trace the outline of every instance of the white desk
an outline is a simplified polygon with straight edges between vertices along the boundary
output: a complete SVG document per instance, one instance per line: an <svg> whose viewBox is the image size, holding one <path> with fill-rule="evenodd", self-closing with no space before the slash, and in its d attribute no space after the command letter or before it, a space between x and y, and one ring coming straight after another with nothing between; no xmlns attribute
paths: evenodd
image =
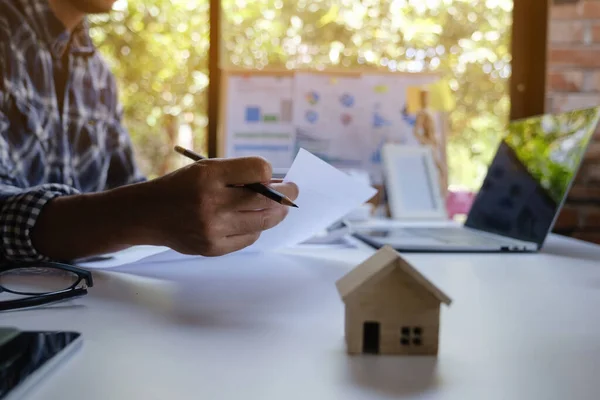
<svg viewBox="0 0 600 400"><path fill-rule="evenodd" d="M118 276L100 279L87 297L60 308L0 314L0 325L13 325L23 329L72 329L84 333L84 347L67 363L41 383L29 399L212 399L408 399L507 400L592 399L600 398L600 248L552 236L541 255L437 255L415 254L405 256L453 298L453 304L442 311L440 352L438 358L366 356L350 357L345 354L343 336L343 306L335 290L334 281L370 254L371 250L314 250L306 257L269 257L270 263L220 266L214 264L173 266L183 286L193 291L185 308L178 308L178 287Z"/></svg>

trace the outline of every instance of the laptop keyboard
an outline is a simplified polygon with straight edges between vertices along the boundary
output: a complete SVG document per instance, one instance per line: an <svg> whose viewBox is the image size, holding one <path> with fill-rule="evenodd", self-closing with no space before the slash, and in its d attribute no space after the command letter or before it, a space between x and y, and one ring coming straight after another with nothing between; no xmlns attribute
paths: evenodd
<svg viewBox="0 0 600 400"><path fill-rule="evenodd" d="M497 246L501 244L509 244L509 241L505 241L500 238L488 238L462 228L446 227L438 227L436 228L402 228L405 232L411 235L432 238L445 243L457 245L479 245L486 246L493 245Z"/></svg>

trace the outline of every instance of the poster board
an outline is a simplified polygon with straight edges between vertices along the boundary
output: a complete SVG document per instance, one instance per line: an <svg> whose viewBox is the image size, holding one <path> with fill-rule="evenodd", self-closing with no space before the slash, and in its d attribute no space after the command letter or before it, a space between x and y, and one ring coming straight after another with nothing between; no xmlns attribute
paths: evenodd
<svg viewBox="0 0 600 400"><path fill-rule="evenodd" d="M447 113L440 106L440 95L432 93L441 78L437 74L344 70L303 71L295 70L222 70L220 115L218 133L218 157L235 157L258 154L270 161L274 169L284 169L290 166L299 148L304 148L341 170L359 170L368 172L374 185L383 184L383 173L381 152L385 143L430 145L432 148L442 187L447 188L446 136L447 130Z"/></svg>

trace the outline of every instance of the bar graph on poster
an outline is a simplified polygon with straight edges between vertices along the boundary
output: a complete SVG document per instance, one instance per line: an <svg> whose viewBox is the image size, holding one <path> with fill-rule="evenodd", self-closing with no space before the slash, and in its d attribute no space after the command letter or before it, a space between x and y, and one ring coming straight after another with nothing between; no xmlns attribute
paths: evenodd
<svg viewBox="0 0 600 400"><path fill-rule="evenodd" d="M240 157L254 155L259 155L270 161L274 168L286 168L290 166L293 159L295 140L295 135L292 117L292 87L293 81L291 77L282 77L261 76L249 78L231 79L229 83L229 93L227 105L227 124L226 157Z"/></svg>
<svg viewBox="0 0 600 400"><path fill-rule="evenodd" d="M454 105L447 83L434 74L368 73L340 73L279 71L254 73L224 73L226 93L222 96L225 113L220 134L222 156L231 157L258 155L270 161L274 168L284 169L290 166L299 149L304 148L335 167L344 170L360 170L368 173L374 185L382 183L381 149L385 143L395 143L433 146L436 164L442 180L447 180L446 151L446 113Z"/></svg>

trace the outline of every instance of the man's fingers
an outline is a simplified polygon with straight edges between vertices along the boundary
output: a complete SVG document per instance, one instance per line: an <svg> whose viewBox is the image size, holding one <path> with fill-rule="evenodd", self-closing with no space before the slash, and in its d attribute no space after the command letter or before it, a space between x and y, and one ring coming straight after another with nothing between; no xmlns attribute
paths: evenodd
<svg viewBox="0 0 600 400"><path fill-rule="evenodd" d="M280 223L284 219L288 212L287 207L278 204L274 207L256 211L242 211L232 213L229 219L229 225L230 229L226 232L228 236L235 235L240 235L261 232L272 228Z"/></svg>
<svg viewBox="0 0 600 400"><path fill-rule="evenodd" d="M295 183L291 182L285 182L287 183L274 184L270 185L272 188L285 195L290 199L293 200L297 199L297 198L299 194L299 189L297 185Z"/></svg>
<svg viewBox="0 0 600 400"><path fill-rule="evenodd" d="M225 253L229 253L241 250L251 245L257 241L260 236L260 232L257 232L248 234L230 236L224 239L224 249Z"/></svg>
<svg viewBox="0 0 600 400"><path fill-rule="evenodd" d="M214 245L207 249L203 249L200 253L205 256L210 257L216 257L225 255L242 249L256 242L260 236L260 232L255 232L253 233L227 236L219 240L218 244ZM197 254L195 252L183 253L186 254Z"/></svg>
<svg viewBox="0 0 600 400"><path fill-rule="evenodd" d="M241 157L221 160L215 160L216 163L215 168L218 172L217 173L219 181L224 185L240 185L249 183L268 182L272 179L272 168L270 163L263 158L259 157Z"/></svg>
<svg viewBox="0 0 600 400"><path fill-rule="evenodd" d="M236 192L229 195L232 200L232 203L225 206L232 210L239 211L256 211L271 208L280 204L262 195L245 188L231 188Z"/></svg>
<svg viewBox="0 0 600 400"><path fill-rule="evenodd" d="M242 187L237 187L233 188L228 188L227 199L232 202L223 206L239 211L248 211L259 210L279 206L279 203L263 195ZM294 201L297 198L298 194L298 187L292 183L286 183L284 184L275 184L269 186Z"/></svg>
<svg viewBox="0 0 600 400"><path fill-rule="evenodd" d="M262 232L272 228L281 222L287 214L287 207L278 204L278 206L258 211L253 211L231 212L225 222L224 220L218 235L220 238L217 245L209 251L209 255L221 255L236 251L245 247L256 241Z"/></svg>

